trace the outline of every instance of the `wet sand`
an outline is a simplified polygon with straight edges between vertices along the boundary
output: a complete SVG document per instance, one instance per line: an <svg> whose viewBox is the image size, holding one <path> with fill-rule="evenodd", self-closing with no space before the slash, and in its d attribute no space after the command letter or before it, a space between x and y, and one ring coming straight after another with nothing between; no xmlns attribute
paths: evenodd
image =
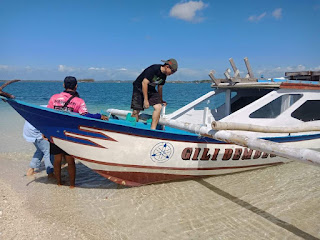
<svg viewBox="0 0 320 240"><path fill-rule="evenodd" d="M58 187L53 180L48 180L44 170L31 177L25 176L28 165L34 151L33 145L24 141L21 135L23 121L13 114L10 119L0 119L1 134L0 139L0 239L320 239L320 168L295 162L278 166L236 174L202 179L173 182L130 188L119 186L99 176L80 163L77 163L77 172L76 189L71 189L67 186ZM8 128L15 121L16 129L9 132ZM63 178L68 183L68 176L64 167ZM3 136L8 133L8 137Z"/></svg>

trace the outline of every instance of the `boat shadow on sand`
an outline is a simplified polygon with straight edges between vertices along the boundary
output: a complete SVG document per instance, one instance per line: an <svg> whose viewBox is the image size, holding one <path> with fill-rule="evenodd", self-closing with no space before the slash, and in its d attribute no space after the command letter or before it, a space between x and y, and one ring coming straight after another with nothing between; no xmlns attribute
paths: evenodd
<svg viewBox="0 0 320 240"><path fill-rule="evenodd" d="M126 186L113 182L93 171L80 162L76 162L76 188L85 188L89 189L93 188L98 189L115 189L119 190L124 189L131 188L130 186ZM47 174L45 172L45 167L43 163L42 163L39 169L36 174L32 176L32 180L31 180L25 185L28 186L34 183L50 184L57 185L56 179L52 178L48 178ZM246 170L241 172L221 174L216 176L208 176L204 177L202 176L196 177L177 180L172 180L168 182L182 182L190 180L197 181L205 180L205 179L214 177L218 177L237 174L241 173L246 172L256 171L256 169L252 169L250 170ZM67 163L62 164L61 171L61 179L64 186L69 186L69 177L67 169ZM167 182L165 182L156 182L151 185L161 185Z"/></svg>
<svg viewBox="0 0 320 240"><path fill-rule="evenodd" d="M76 188L85 188L108 189L118 189L118 190L130 188L132 187L119 184L113 182L93 171L80 162L76 162ZM206 176L192 177L188 177L184 179L170 180L163 182L157 182L151 184L153 185L161 185L170 182L172 183L177 182L182 182L190 180L193 181L206 180L204 179L224 176L240 174L246 172L257 171L257 169L250 169L239 172L222 174L214 176ZM56 180L53 178L48 178L45 172L45 168L42 162L42 164L37 172L38 172L31 181L27 183L27 186L35 182L46 184L56 184ZM63 164L61 171L61 179L64 186L69 186L69 177L67 169L67 164ZM261 170L268 167L267 166L259 169ZM150 185L149 183L145 185Z"/></svg>

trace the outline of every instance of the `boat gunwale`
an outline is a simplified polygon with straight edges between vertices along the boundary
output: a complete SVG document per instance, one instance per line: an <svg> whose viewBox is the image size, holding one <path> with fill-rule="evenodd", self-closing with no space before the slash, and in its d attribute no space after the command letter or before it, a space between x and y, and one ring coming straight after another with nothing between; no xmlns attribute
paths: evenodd
<svg viewBox="0 0 320 240"><path fill-rule="evenodd" d="M112 132L122 134L130 135L145 138L151 138L164 140L186 142L192 142L202 144L225 144L227 143L210 138L202 136L193 133L185 132L188 134L181 134L172 132L168 132L160 130L154 130L143 128L141 128L127 124L115 123L102 120L85 117L80 115L72 114L60 111L55 110L33 104L26 103L26 102L14 99L8 99L8 102L15 102L21 106L25 106L37 109L42 111L46 111L55 114L61 114L67 117L75 117L87 121L96 121L100 124L105 124L111 126L115 129L103 128L96 126L91 126L88 124L83 124L79 123L77 129L81 131L80 126L93 128L99 130ZM319 138L319 134L308 134L304 135L294 135L269 137L265 137L261 138L267 140L280 143L289 142L297 142L306 140L310 140L314 139Z"/></svg>

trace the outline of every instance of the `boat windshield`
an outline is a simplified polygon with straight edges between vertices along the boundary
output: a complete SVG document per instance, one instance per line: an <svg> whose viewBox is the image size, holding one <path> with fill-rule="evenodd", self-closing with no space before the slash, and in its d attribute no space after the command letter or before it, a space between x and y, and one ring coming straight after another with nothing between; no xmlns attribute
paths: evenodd
<svg viewBox="0 0 320 240"><path fill-rule="evenodd" d="M215 120L219 120L239 110L255 101L265 95L272 90L268 89L258 89L254 90L250 89L235 89L231 90L225 89L218 89L215 94L194 106L194 110L202 110L207 107L211 110L211 113Z"/></svg>
<svg viewBox="0 0 320 240"><path fill-rule="evenodd" d="M221 107L225 104L226 100L226 91L220 91L222 92L218 92L214 95L208 98L195 106L194 110L202 110L206 107L208 107L210 109L217 109ZM231 98L234 98L237 94L237 92L233 91L231 93Z"/></svg>
<svg viewBox="0 0 320 240"><path fill-rule="evenodd" d="M275 99L262 107L249 115L250 118L275 118L278 116L286 110L302 97L302 94L285 94Z"/></svg>

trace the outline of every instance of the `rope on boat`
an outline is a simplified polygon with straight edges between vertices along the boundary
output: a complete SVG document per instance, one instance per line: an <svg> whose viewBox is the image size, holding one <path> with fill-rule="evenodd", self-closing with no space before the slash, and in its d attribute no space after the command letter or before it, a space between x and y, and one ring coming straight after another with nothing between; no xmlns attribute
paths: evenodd
<svg viewBox="0 0 320 240"><path fill-rule="evenodd" d="M1 90L4 88L8 85L12 83L20 81L21 80L13 80L9 81L3 84L0 88L0 96L2 96L13 99L16 97L14 96L13 95L3 91Z"/></svg>

